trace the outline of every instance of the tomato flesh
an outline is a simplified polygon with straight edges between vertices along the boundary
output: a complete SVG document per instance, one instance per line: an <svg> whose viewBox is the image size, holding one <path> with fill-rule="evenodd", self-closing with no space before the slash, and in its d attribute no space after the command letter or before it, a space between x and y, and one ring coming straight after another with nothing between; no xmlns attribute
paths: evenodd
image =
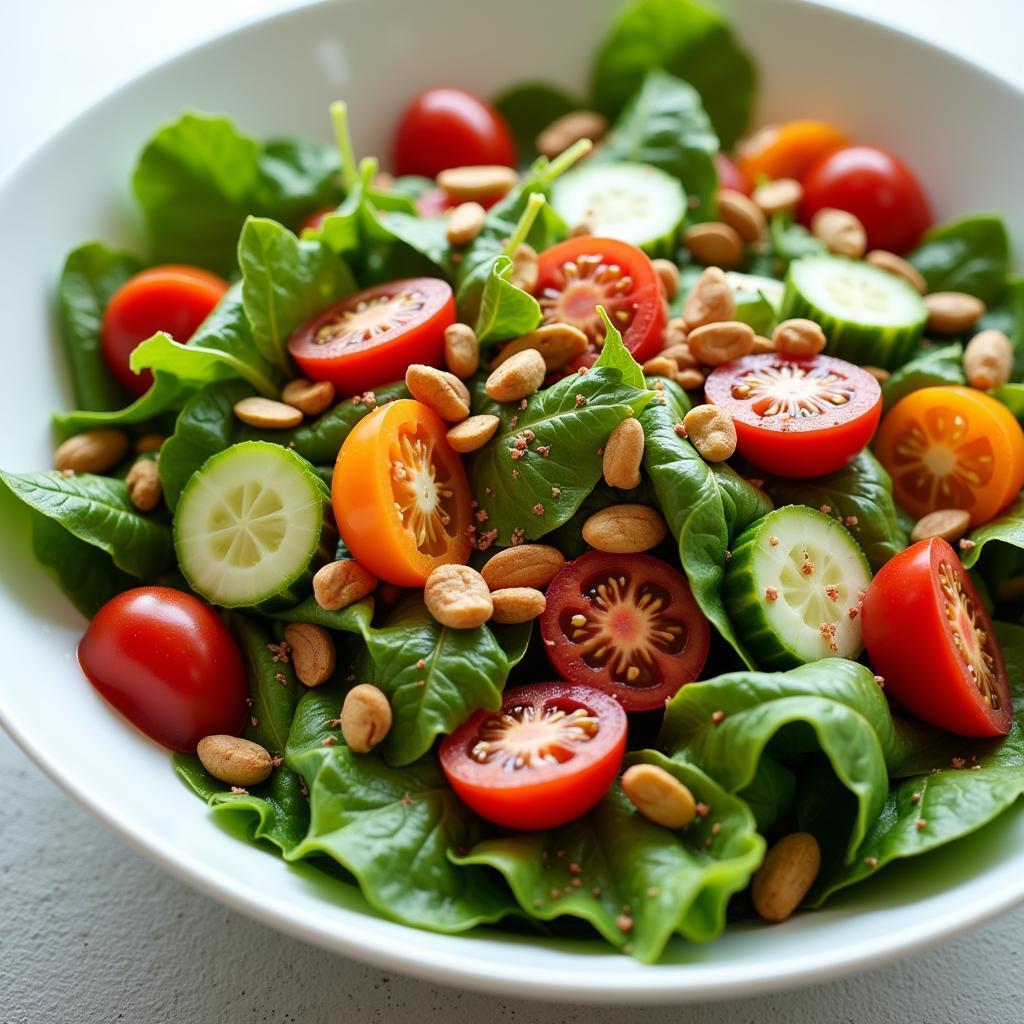
<svg viewBox="0 0 1024 1024"><path fill-rule="evenodd" d="M884 677L886 692L908 710L930 724L959 735L975 737L1006 735L1013 722L1012 701L1002 653L983 603L952 547L940 537L918 542L890 559L879 571L869 587L862 606L862 631L873 668Z"/></svg>
<svg viewBox="0 0 1024 1024"><path fill-rule="evenodd" d="M556 827L582 816L602 798L616 778L626 747L627 717L617 702L608 695L591 687L560 683L540 683L517 688L505 693L500 712L479 710L442 742L440 753L441 766L458 796L481 817L506 828L532 830Z"/></svg>
<svg viewBox="0 0 1024 1024"><path fill-rule="evenodd" d="M551 664L564 678L600 689L614 697L627 711L643 711L661 707L685 684L698 678L707 657L711 630L682 575L666 563L647 555L619 555L590 551L562 568L547 589L547 605L539 623Z"/></svg>
<svg viewBox="0 0 1024 1024"><path fill-rule="evenodd" d="M105 310L101 326L101 343L105 361L117 381L132 395L139 396L147 391L154 379L148 370L135 374L129 364L132 352L140 343L159 331L168 332L178 343L186 343L228 290L228 283L219 277L202 269L184 265L165 265L148 269L134 276L113 294Z"/></svg>
<svg viewBox="0 0 1024 1024"><path fill-rule="evenodd" d="M306 375L314 381L330 381L343 396L357 394L403 378L409 364L416 363L438 366L442 360L445 328L455 321L455 302L451 287L443 279L410 277L366 289L319 313L294 333L289 342L289 351Z"/></svg>
<svg viewBox="0 0 1024 1024"><path fill-rule="evenodd" d="M794 178L800 179L816 159L846 144L846 139L843 133L827 122L809 119L801 119L763 127L737 145L737 164L740 172L751 185L756 186L764 179Z"/></svg>
<svg viewBox="0 0 1024 1024"><path fill-rule="evenodd" d="M239 734L245 724L247 689L244 662L234 638L219 616L207 605L186 592L162 587L141 587L124 592L107 602L93 619L78 647L78 660L87 678L102 696L144 733L163 745L177 751L194 752L198 741L209 734Z"/></svg>
<svg viewBox="0 0 1024 1024"><path fill-rule="evenodd" d="M829 356L793 357L769 353L748 356L716 368L705 381L706 400L724 409L735 421L739 454L758 467L779 476L794 478L813 477L836 471L851 461L871 440L881 415L882 403L880 386L873 376L853 364Z"/></svg>

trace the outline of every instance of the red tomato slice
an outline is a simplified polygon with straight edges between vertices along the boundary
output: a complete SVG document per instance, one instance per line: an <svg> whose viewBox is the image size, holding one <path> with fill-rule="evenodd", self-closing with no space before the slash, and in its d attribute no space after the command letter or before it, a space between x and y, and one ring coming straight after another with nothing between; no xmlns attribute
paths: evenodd
<svg viewBox="0 0 1024 1024"><path fill-rule="evenodd" d="M862 627L865 644L874 669L884 677L886 692L912 713L934 726L962 736L989 737L1008 734L1013 720L1012 700L1002 654L986 609L952 547L942 538L931 538L917 543L893 557L878 572L869 587L862 606Z"/></svg>
<svg viewBox="0 0 1024 1024"><path fill-rule="evenodd" d="M605 328L596 307L602 305L622 334L625 345L640 363L662 350L667 314L667 308L657 274L648 256L638 248L618 240L588 236L567 239L540 254L537 285L533 291L540 303L545 323L559 322L572 324L587 334L591 346L569 369L593 365L605 337Z"/></svg>
<svg viewBox="0 0 1024 1024"><path fill-rule="evenodd" d="M391 282L360 291L317 315L295 332L289 342L289 351L306 375L314 381L330 380L342 395L357 394L403 378L409 364L417 363L439 366L442 360L445 329L455 320L455 304L452 289L444 280L432 278L411 278Z"/></svg>
<svg viewBox="0 0 1024 1024"><path fill-rule="evenodd" d="M86 676L103 697L149 737L176 751L194 752L199 740L210 734L240 734L247 715L247 687L243 659L234 638L219 616L207 605L188 593L165 587L140 587L120 594L105 604L93 619L78 647L78 660Z"/></svg>
<svg viewBox="0 0 1024 1024"><path fill-rule="evenodd" d="M442 742L440 753L441 766L458 796L481 817L508 828L534 830L556 827L576 819L591 809L613 785L625 751L627 724L625 712L613 698L591 687L558 683L540 683L506 691L500 712L479 710Z"/></svg>
<svg viewBox="0 0 1024 1024"><path fill-rule="evenodd" d="M660 708L685 684L698 678L707 657L711 630L682 575L664 562L647 555L618 555L591 551L563 567L547 588L547 605L539 623L550 660L560 675L574 682L594 686L612 695L627 711L642 711Z"/></svg>
<svg viewBox="0 0 1024 1024"><path fill-rule="evenodd" d="M880 386L874 377L850 362L822 355L797 358L770 353L747 356L714 369L705 383L706 400L726 410L736 425L739 453L759 468L782 477L809 478L836 471L852 460L871 440L881 416L882 403Z"/></svg>

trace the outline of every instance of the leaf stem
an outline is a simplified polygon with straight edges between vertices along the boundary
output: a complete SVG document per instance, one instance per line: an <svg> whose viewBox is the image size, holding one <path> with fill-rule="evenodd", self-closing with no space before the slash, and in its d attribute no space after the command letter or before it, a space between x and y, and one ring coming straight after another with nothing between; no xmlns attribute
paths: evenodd
<svg viewBox="0 0 1024 1024"><path fill-rule="evenodd" d="M335 129L336 143L340 157L342 178L347 193L358 183L358 171L349 129L347 104L343 101L337 100L330 105L330 115Z"/></svg>
<svg viewBox="0 0 1024 1024"><path fill-rule="evenodd" d="M547 201L544 195L539 192L533 192L528 196L526 206L518 222L515 230L509 240L504 250L504 255L510 258L514 258L514 254L520 245L524 243L541 209Z"/></svg>
<svg viewBox="0 0 1024 1024"><path fill-rule="evenodd" d="M571 168L581 158L591 152L594 143L588 139L580 139L557 157L550 163L544 176L548 182L553 181Z"/></svg>

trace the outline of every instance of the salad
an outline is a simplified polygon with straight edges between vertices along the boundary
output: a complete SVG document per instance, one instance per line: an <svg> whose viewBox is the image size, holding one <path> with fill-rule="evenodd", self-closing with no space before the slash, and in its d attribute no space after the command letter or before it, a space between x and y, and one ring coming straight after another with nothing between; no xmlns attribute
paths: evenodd
<svg viewBox="0 0 1024 1024"><path fill-rule="evenodd" d="M223 116L187 111L146 142L131 178L149 239L142 255L90 241L68 255L58 289L59 323L78 408L54 416L58 442L51 471L0 474L32 518L35 553L90 622L77 651L84 676L132 723L172 752L174 770L215 812L242 818L249 841L353 881L375 911L403 924L449 933L526 917L557 935L588 925L621 952L655 963L670 940L710 941L734 918L780 922L906 858L919 856L977 830L1013 806L1024 788L1024 360L1024 280L1011 275L1006 227L996 213L973 213L934 225L926 187L899 158L818 119L752 126L756 70L725 21L694 0L636 0L623 9L597 52L586 100L534 81L487 100L454 88L429 88L400 113L387 165L354 154L344 103L331 106L336 143L251 137Z"/></svg>

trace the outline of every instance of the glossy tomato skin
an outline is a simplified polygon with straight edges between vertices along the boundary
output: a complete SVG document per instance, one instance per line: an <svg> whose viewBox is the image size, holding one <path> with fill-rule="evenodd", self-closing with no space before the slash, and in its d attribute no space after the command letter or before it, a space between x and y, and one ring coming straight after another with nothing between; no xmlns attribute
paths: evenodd
<svg viewBox="0 0 1024 1024"><path fill-rule="evenodd" d="M101 326L101 344L105 360L114 377L132 395L139 396L149 389L153 379L150 370L136 375L129 367L130 355L140 343L159 331L165 331L180 343L186 343L227 291L228 283L216 275L199 268L183 265L165 265L148 269L134 276L113 294L105 310Z"/></svg>
<svg viewBox="0 0 1024 1024"><path fill-rule="evenodd" d="M598 730L586 743L560 744L559 749L572 755L556 764L532 762L522 767L507 768L498 757L482 763L470 754L480 739L481 727L499 716L494 711L479 710L442 742L440 753L442 769L459 798L483 818L510 829L537 830L556 827L580 817L595 806L615 781L625 751L628 719L613 697L589 687L559 682L524 686L505 692L500 716L522 716L520 709L532 709L542 715L546 710L570 713L582 709L597 719Z"/></svg>
<svg viewBox="0 0 1024 1024"><path fill-rule="evenodd" d="M398 126L394 146L394 170L397 175L418 175L433 178L445 169L469 165L493 165L516 166L516 149L511 131L506 121L492 106L476 96L461 89L441 87L429 89L417 96L404 112Z"/></svg>
<svg viewBox="0 0 1024 1024"><path fill-rule="evenodd" d="M718 177L718 188L729 189L749 195L751 191L751 186L734 162L727 156L719 151L713 156Z"/></svg>
<svg viewBox="0 0 1024 1024"><path fill-rule="evenodd" d="M800 119L782 123L764 126L740 142L736 149L736 163L740 172L751 186L756 186L763 179L795 178L800 179L817 159L845 145L846 136L827 121Z"/></svg>
<svg viewBox="0 0 1024 1024"><path fill-rule="evenodd" d="M767 353L747 356L716 368L706 380L705 393L708 402L720 406L732 417L737 433L737 448L742 456L759 468L776 475L791 478L810 478L833 472L848 464L870 441L878 425L882 409L881 390L877 380L860 367L829 356L791 357ZM847 399L840 406L825 402L811 416L791 416L766 412L773 407L766 397L779 387L784 397L788 380L820 380L828 395L833 393L828 383L837 381ZM743 386L752 389L740 398Z"/></svg>
<svg viewBox="0 0 1024 1024"><path fill-rule="evenodd" d="M903 254L914 247L933 222L930 205L917 178L905 164L887 151L871 146L857 145L841 148L825 155L811 165L803 179L804 195L800 210L801 218L808 225L817 211L826 207L842 209L856 215L864 225L870 249L883 249Z"/></svg>
<svg viewBox="0 0 1024 1024"><path fill-rule="evenodd" d="M146 586L127 591L108 601L93 619L78 647L78 660L86 676L101 695L135 725L157 742L176 751L193 752L199 740L210 734L239 734L245 724L247 691L245 665L234 637L212 608L191 595L171 588Z"/></svg>
<svg viewBox="0 0 1024 1024"><path fill-rule="evenodd" d="M358 394L404 378L407 367L414 362L438 367L442 361L445 329L455 321L455 301L451 287L444 280L433 278L409 278L386 283L362 290L316 315L294 333L289 341L289 351L307 377L316 381L330 381L341 395ZM338 329L332 340L318 341L332 326ZM355 314L355 319L345 320L347 314ZM377 330L385 322L390 329Z"/></svg>
<svg viewBox="0 0 1024 1024"><path fill-rule="evenodd" d="M939 537L918 542L892 558L878 572L869 587L862 606L862 631L873 669L884 678L886 692L908 710L931 725L962 736L991 737L1007 734L1013 722L1012 702L1001 650L980 598L951 546ZM981 629L991 662L990 671L976 658L975 678L981 672L999 707L989 707L954 642L955 631L967 636L966 650L977 650L977 641L972 648L971 629Z"/></svg>

